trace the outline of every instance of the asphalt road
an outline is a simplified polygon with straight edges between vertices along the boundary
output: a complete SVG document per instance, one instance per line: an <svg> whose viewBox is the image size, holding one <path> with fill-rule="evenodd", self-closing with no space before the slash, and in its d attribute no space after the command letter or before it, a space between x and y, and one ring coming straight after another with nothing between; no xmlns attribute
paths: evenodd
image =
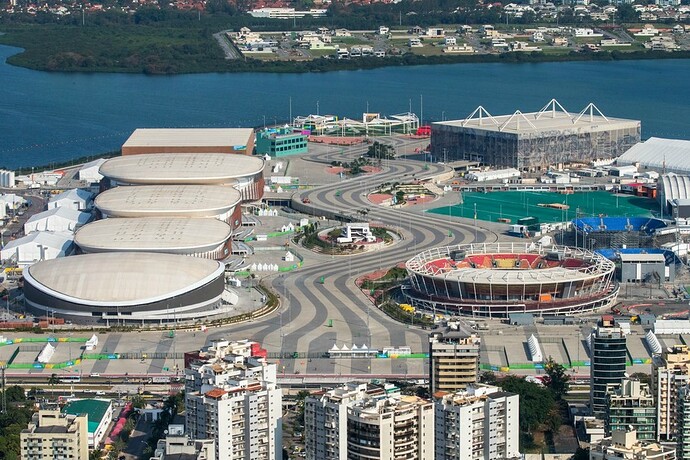
<svg viewBox="0 0 690 460"><path fill-rule="evenodd" d="M430 164L425 170L425 164L414 161L389 161L385 160L382 173L342 181L297 193L292 202L301 202L305 197L310 199L309 211L316 216L337 210L354 215L358 209L369 208L367 220L379 222L400 232L404 240L383 250L352 256L309 255L310 262L301 270L273 278L272 286L281 296L283 303L279 315L212 333L211 337L245 336L260 341L270 350L324 353L334 345L350 347L354 344L377 348L406 345L416 351L427 350L428 332L396 322L377 309L353 283L357 277L380 268L390 267L425 249L441 245L468 243L475 241L496 241L498 237L493 231L468 225L457 221L450 223L448 218L373 205L366 198L366 193L376 185L386 182L425 177L440 173L446 169L444 165ZM359 359L353 360L296 359L279 362L279 369L287 373L335 373L348 371L367 373L371 368L372 360ZM309 156L309 160L327 163L340 159L349 160L362 154L367 146L344 148L340 154L328 153ZM405 359L391 365L393 372L403 374L407 372ZM452 236L448 236L449 225L452 229ZM327 326L328 320L332 320L332 327ZM325 284L319 283L322 276Z"/></svg>

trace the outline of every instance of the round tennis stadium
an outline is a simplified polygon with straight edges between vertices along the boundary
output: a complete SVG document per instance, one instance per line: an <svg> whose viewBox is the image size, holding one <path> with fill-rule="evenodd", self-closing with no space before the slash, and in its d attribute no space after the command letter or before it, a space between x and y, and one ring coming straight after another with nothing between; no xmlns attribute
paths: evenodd
<svg viewBox="0 0 690 460"><path fill-rule="evenodd" d="M612 306L616 300L619 288L614 279L615 264L599 254L578 248L557 246L544 248L532 243L492 243L462 245L434 248L421 253L406 262L406 267L411 284L410 288L403 291L409 302L421 308L436 311L446 311L470 316L503 318L512 313L524 312L538 314L572 314L592 311Z"/></svg>

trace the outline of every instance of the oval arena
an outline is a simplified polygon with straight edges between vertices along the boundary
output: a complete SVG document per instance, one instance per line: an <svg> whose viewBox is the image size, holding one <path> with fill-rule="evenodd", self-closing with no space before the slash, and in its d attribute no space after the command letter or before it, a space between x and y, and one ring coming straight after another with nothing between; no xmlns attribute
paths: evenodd
<svg viewBox="0 0 690 460"><path fill-rule="evenodd" d="M615 264L602 256L580 248L557 246L546 248L531 243L494 243L459 245L435 248L422 252L406 262L411 287L403 291L409 302L419 307L433 311L444 311L472 316L502 318L511 313L556 314L572 314L592 311L612 306L617 298L618 286L614 279Z"/></svg>

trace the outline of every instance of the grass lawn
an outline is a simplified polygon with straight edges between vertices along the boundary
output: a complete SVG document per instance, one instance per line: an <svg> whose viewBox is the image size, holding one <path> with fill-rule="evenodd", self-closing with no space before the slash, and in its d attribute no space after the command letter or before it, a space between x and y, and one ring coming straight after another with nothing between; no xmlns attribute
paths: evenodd
<svg viewBox="0 0 690 460"><path fill-rule="evenodd" d="M370 44L372 41L362 38L356 37L335 37L332 39L332 43L336 43L348 45L363 45Z"/></svg>
<svg viewBox="0 0 690 460"><path fill-rule="evenodd" d="M315 49L313 50L308 50L307 52L313 57L319 57L331 55L335 55L337 50L333 49Z"/></svg>

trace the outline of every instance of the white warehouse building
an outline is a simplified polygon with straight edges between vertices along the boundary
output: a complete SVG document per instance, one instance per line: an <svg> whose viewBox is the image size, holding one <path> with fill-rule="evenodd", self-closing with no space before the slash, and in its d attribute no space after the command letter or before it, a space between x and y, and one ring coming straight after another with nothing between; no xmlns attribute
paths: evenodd
<svg viewBox="0 0 690 460"><path fill-rule="evenodd" d="M47 206L49 210L56 207L67 207L81 211L91 209L93 202L94 194L85 190L79 189L71 189L54 196L49 199Z"/></svg>
<svg viewBox="0 0 690 460"><path fill-rule="evenodd" d="M3 261L13 263L22 268L26 267L43 260L49 260L70 255L73 251L74 247L72 234L66 233L41 232L35 232L21 238L11 241L5 245L0 254Z"/></svg>
<svg viewBox="0 0 690 460"><path fill-rule="evenodd" d="M90 213L80 211L67 207L56 207L31 216L24 225L24 234L28 234L39 231L62 232L70 232L74 233L77 229L90 221L92 216Z"/></svg>
<svg viewBox="0 0 690 460"><path fill-rule="evenodd" d="M4 217L7 211L15 210L26 204L27 200L20 196L15 194L4 194L0 196L0 206L2 209L0 212L2 212L2 217Z"/></svg>
<svg viewBox="0 0 690 460"><path fill-rule="evenodd" d="M103 158L100 158L87 163L86 163L79 169L78 174L78 180L90 183L95 183L99 182L104 176L98 172L102 164L106 162L107 160Z"/></svg>
<svg viewBox="0 0 690 460"><path fill-rule="evenodd" d="M690 141L686 140L669 139L652 137L643 142L640 142L634 145L619 157L615 162L619 165L639 165L641 170L650 169L667 172L673 172L682 174L686 174L690 173Z"/></svg>

